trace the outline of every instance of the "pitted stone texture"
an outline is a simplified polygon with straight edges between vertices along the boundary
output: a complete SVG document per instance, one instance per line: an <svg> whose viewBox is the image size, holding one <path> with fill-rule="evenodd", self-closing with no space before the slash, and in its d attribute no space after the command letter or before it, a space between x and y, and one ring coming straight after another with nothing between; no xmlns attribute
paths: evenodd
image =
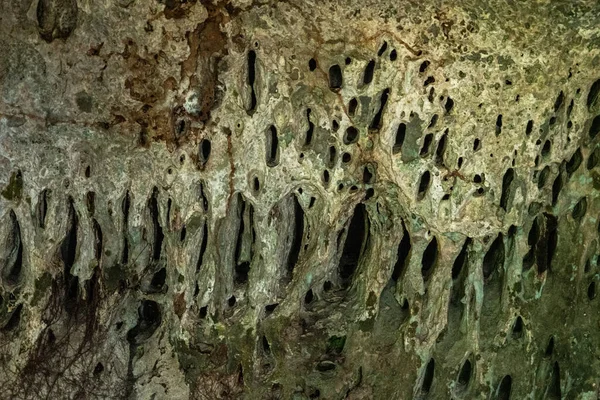
<svg viewBox="0 0 600 400"><path fill-rule="evenodd" d="M40 0L3 2L0 6L0 167L0 380L3 398L321 398L465 398L598 398L598 274L600 123L600 8L595 1L487 2L226 2Z"/></svg>

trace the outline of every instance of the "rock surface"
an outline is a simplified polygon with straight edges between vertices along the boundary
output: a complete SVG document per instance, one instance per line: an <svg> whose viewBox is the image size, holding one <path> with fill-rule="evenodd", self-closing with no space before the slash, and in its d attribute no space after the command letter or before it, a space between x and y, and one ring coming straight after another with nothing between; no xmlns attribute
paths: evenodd
<svg viewBox="0 0 600 400"><path fill-rule="evenodd" d="M600 231L600 4L584 0L349 1L41 0L4 0L0 10L0 398L272 399L561 399L597 399L600 381L599 243Z"/></svg>

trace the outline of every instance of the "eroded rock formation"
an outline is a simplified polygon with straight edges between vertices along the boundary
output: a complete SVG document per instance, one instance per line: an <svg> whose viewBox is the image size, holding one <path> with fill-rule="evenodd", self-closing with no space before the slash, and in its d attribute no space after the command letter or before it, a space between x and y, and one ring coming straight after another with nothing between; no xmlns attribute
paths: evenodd
<svg viewBox="0 0 600 400"><path fill-rule="evenodd" d="M8 0L0 3L0 398L275 399L475 399L596 399L600 382L600 315L598 311L600 186L600 7L596 1L321 1L69 0Z"/></svg>

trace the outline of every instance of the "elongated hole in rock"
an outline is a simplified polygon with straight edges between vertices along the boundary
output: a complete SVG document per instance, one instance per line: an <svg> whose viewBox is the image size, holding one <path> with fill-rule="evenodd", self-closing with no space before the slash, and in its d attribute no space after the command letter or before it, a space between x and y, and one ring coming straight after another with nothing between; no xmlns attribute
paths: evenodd
<svg viewBox="0 0 600 400"><path fill-rule="evenodd" d="M339 89L342 87L343 83L342 71L339 65L335 64L329 68L329 88L334 91Z"/></svg>
<svg viewBox="0 0 600 400"><path fill-rule="evenodd" d="M92 226L94 234L94 255L96 260L100 260L102 255L103 243L103 237L101 228L99 224L96 219L92 219Z"/></svg>
<svg viewBox="0 0 600 400"><path fill-rule="evenodd" d="M515 174L513 168L509 168L505 173L503 178L502 187L501 197L500 201L500 205L506 212L508 209L508 204L510 197L512 193L512 185L514 178Z"/></svg>
<svg viewBox="0 0 600 400"><path fill-rule="evenodd" d="M338 268L340 278L344 287L348 287L359 264L361 256L368 243L369 227L369 219L365 205L360 203L354 207L353 215L348 226L348 230L344 244L343 249Z"/></svg>
<svg viewBox="0 0 600 400"><path fill-rule="evenodd" d="M383 55L386 50L388 45L386 41L384 41L382 45L378 51L377 55L380 57Z"/></svg>
<svg viewBox="0 0 600 400"><path fill-rule="evenodd" d="M291 272L297 264L302 246L304 231L305 218L303 209L298 200L297 196L293 195L293 224L294 222L293 233L290 249L287 260L287 269Z"/></svg>
<svg viewBox="0 0 600 400"><path fill-rule="evenodd" d="M423 157L429 155L430 149L433 139L433 133L430 133L425 136L423 141L423 145L420 151L420 156Z"/></svg>
<svg viewBox="0 0 600 400"><path fill-rule="evenodd" d="M586 197L582 197L577 203L573 209L572 211L572 215L573 219L580 223L587 211L587 199Z"/></svg>
<svg viewBox="0 0 600 400"><path fill-rule="evenodd" d="M72 275L71 270L75 262L77 252L78 230L78 217L74 207L74 202L73 198L69 197L68 202L68 228L66 237L63 240L60 247L60 252L64 267L63 277L65 286L65 308L68 313L72 313L76 307L77 300L79 293L79 281L77 276Z"/></svg>
<svg viewBox="0 0 600 400"><path fill-rule="evenodd" d="M330 146L329 149L328 161L327 163L329 168L334 168L335 166L336 157L337 151L335 146Z"/></svg>
<svg viewBox="0 0 600 400"><path fill-rule="evenodd" d="M206 251L208 240L208 224L205 222L203 225L202 238L199 255L198 258L196 265L196 272L199 272L203 264L204 259L204 255Z"/></svg>
<svg viewBox="0 0 600 400"><path fill-rule="evenodd" d="M545 213L544 214L544 237L539 240L536 250L536 256L538 272L541 273L551 269L554 255L556 249L558 236L557 235L557 224L558 220L555 216Z"/></svg>
<svg viewBox="0 0 600 400"><path fill-rule="evenodd" d="M426 281L430 275L435 264L437 259L438 251L438 247L437 238L434 236L432 240L429 243L424 252L422 256L421 265L421 274Z"/></svg>
<svg viewBox="0 0 600 400"><path fill-rule="evenodd" d="M467 361L466 359L461 367L458 378L458 383L463 389L467 387L470 381L472 372L472 366L471 361L467 359Z"/></svg>
<svg viewBox="0 0 600 400"><path fill-rule="evenodd" d="M392 276L393 281L398 281L404 269L409 257L411 249L411 241L410 234L402 221L403 234L402 238L399 244L397 251L397 258L394 267L393 271Z"/></svg>
<svg viewBox="0 0 600 400"><path fill-rule="evenodd" d="M446 113L450 113L454 106L454 102L452 98L449 96L448 96L445 103L444 108L445 106Z"/></svg>
<svg viewBox="0 0 600 400"><path fill-rule="evenodd" d="M588 160L586 166L586 170L590 170L596 167L598 164L600 160L600 147L598 147L588 156Z"/></svg>
<svg viewBox="0 0 600 400"><path fill-rule="evenodd" d="M596 297L596 284L593 280L588 286L587 290L587 294L590 301Z"/></svg>
<svg viewBox="0 0 600 400"><path fill-rule="evenodd" d="M496 126L495 131L497 136L498 135L501 133L502 129L502 123L503 125L502 118L502 114L499 114L496 121Z"/></svg>
<svg viewBox="0 0 600 400"><path fill-rule="evenodd" d="M471 238L467 238L464 243L462 247L460 252L456 258L452 268L452 279L454 280L458 278L463 268L466 264L468 260L468 250L471 244L472 240Z"/></svg>
<svg viewBox="0 0 600 400"><path fill-rule="evenodd" d="M430 184L430 180L431 176L429 171L425 171L422 175L419 182L418 189L417 200L422 200L425 196Z"/></svg>
<svg viewBox="0 0 600 400"><path fill-rule="evenodd" d="M592 107L595 106L600 96L600 79L597 79L591 86L587 97L586 104L589 110L591 111Z"/></svg>
<svg viewBox="0 0 600 400"><path fill-rule="evenodd" d="M348 108L348 114L352 116L354 116L356 112L358 104L358 101L355 99L357 98L352 98L349 103Z"/></svg>
<svg viewBox="0 0 600 400"><path fill-rule="evenodd" d="M275 126L271 125L269 129L267 130L266 143L267 156L266 160L267 166L272 167L277 166L279 162L279 151L277 130Z"/></svg>
<svg viewBox="0 0 600 400"><path fill-rule="evenodd" d="M512 328L512 337L516 339L522 338L523 334L523 321L521 316L518 316L515 321Z"/></svg>
<svg viewBox="0 0 600 400"><path fill-rule="evenodd" d="M306 294L304 298L304 302L305 304L309 304L313 301L314 297L314 295L312 289L309 289Z"/></svg>
<svg viewBox="0 0 600 400"><path fill-rule="evenodd" d="M542 157L547 157L551 150L551 142L550 140L546 140L542 148L541 153Z"/></svg>
<svg viewBox="0 0 600 400"><path fill-rule="evenodd" d="M129 260L129 246L128 229L130 202L130 196L129 191L127 191L121 205L123 216L123 234L122 232L123 240L123 247L121 255L121 264L124 265L128 264Z"/></svg>
<svg viewBox="0 0 600 400"><path fill-rule="evenodd" d="M591 139L593 139L597 136L600 131L600 115L597 115L593 120L588 132Z"/></svg>
<svg viewBox="0 0 600 400"><path fill-rule="evenodd" d="M239 227L234 256L235 265L234 274L235 283L243 284L247 282L249 274L251 261L253 257L254 238L253 215L254 213L252 205L247 206L246 203L240 194L238 194L238 209L237 218L239 218Z"/></svg>
<svg viewBox="0 0 600 400"><path fill-rule="evenodd" d="M540 172L538 176L538 180L537 185L538 189L542 189L545 185L550 172L550 170L549 166L545 166Z"/></svg>
<svg viewBox="0 0 600 400"><path fill-rule="evenodd" d="M433 358L431 358L428 363L425 370L422 384L421 388L421 392L423 395L427 395L431 390L432 385L433 383L435 367L435 362Z"/></svg>
<svg viewBox="0 0 600 400"><path fill-rule="evenodd" d="M208 162L211 152L211 144L210 140L207 139L203 139L200 144L199 149L199 160L201 165L203 166Z"/></svg>
<svg viewBox="0 0 600 400"><path fill-rule="evenodd" d="M426 60L422 62L419 68L419 72L422 73L424 73L427 69L430 64L430 61Z"/></svg>
<svg viewBox="0 0 600 400"><path fill-rule="evenodd" d="M311 72L317 69L317 63L315 59L313 58L312 57L309 61L308 66L309 64L309 69Z"/></svg>
<svg viewBox="0 0 600 400"><path fill-rule="evenodd" d="M552 205L554 206L557 204L558 198L563 186L563 179L562 170L556 177L552 186Z"/></svg>
<svg viewBox="0 0 600 400"><path fill-rule="evenodd" d="M506 375L502 380L499 385L497 392L497 399L500 400L510 400L511 393L512 389L512 379L510 375Z"/></svg>
<svg viewBox="0 0 600 400"><path fill-rule="evenodd" d="M311 144L313 136L314 129L314 125L311 121L310 118L311 110L309 107L306 112L307 119L309 127L306 133L305 140L305 146L309 146Z"/></svg>
<svg viewBox="0 0 600 400"><path fill-rule="evenodd" d="M447 129L438 142L438 144L435 155L435 163L438 165L443 165L444 163L444 155L446 147L446 143L448 131Z"/></svg>
<svg viewBox="0 0 600 400"><path fill-rule="evenodd" d="M547 393L547 399L552 400L560 400L563 398L562 395L560 381L560 369L558 361L554 361L551 380Z"/></svg>
<svg viewBox="0 0 600 400"><path fill-rule="evenodd" d="M250 87L251 92L251 96L249 108L247 111L251 114L256 109L257 101L255 89L254 85L256 77L256 54L254 50L250 50L247 57L248 61L248 83Z"/></svg>
<svg viewBox="0 0 600 400"><path fill-rule="evenodd" d="M502 269L504 264L505 256L505 251L504 247L503 234L499 233L497 237L492 244L486 253L483 260L482 266L483 276L485 281L488 281L494 272Z"/></svg>
<svg viewBox="0 0 600 400"><path fill-rule="evenodd" d="M23 265L23 245L20 225L15 212L11 209L9 213L11 227L9 237L7 243L11 248L5 260L5 270L1 273L10 285L15 285L19 282Z"/></svg>
<svg viewBox="0 0 600 400"><path fill-rule="evenodd" d="M374 74L375 62L374 60L370 60L368 64L365 69L363 77L363 82L365 85L371 83L373 79Z"/></svg>
<svg viewBox="0 0 600 400"><path fill-rule="evenodd" d="M153 226L153 233L152 258L156 263L160 258L162 249L162 245L164 238L163 230L160 224L160 220L158 202L158 188L154 187L148 206Z"/></svg>
<svg viewBox="0 0 600 400"><path fill-rule="evenodd" d="M38 197L37 212L38 226L43 229L45 228L45 224L48 206L48 198L50 194L50 189L44 189L40 194L39 199Z"/></svg>
<svg viewBox="0 0 600 400"><path fill-rule="evenodd" d="M378 130L381 128L382 124L382 117L388 98L390 89L386 88L382 93L380 99L380 106L369 127L370 130Z"/></svg>
<svg viewBox="0 0 600 400"><path fill-rule="evenodd" d="M398 126L395 137L395 139L393 147L393 153L395 154L399 153L402 149L406 134L406 124L401 122Z"/></svg>
<svg viewBox="0 0 600 400"><path fill-rule="evenodd" d="M533 120L529 120L526 126L526 135L528 136L532 133L533 127Z"/></svg>
<svg viewBox="0 0 600 400"><path fill-rule="evenodd" d="M153 275L150 285L151 287L151 291L156 292L161 291L163 288L165 284L166 278L166 268L163 267Z"/></svg>
<svg viewBox="0 0 600 400"><path fill-rule="evenodd" d="M554 111L555 113L558 112L564 101L564 92L561 90L555 101L554 106Z"/></svg>

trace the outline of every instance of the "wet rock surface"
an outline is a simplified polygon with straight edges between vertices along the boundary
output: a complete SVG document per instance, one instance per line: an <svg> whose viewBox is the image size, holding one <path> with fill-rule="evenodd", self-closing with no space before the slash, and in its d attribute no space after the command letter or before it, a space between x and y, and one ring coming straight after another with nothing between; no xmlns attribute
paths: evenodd
<svg viewBox="0 0 600 400"><path fill-rule="evenodd" d="M600 353L598 298L600 215L600 6L594 1L333 2L76 0L13 0L0 5L0 398L275 399L474 399L597 399Z"/></svg>

